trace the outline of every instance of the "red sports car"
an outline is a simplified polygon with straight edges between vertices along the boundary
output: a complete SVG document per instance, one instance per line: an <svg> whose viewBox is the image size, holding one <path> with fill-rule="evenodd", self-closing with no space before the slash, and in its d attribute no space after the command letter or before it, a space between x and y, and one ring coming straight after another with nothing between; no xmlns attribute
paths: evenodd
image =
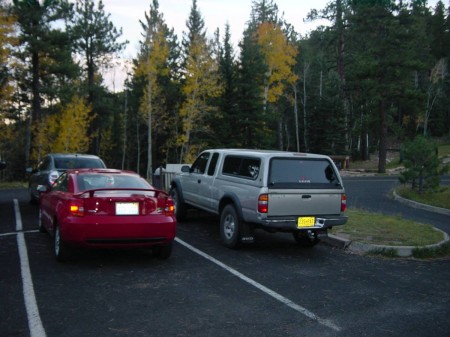
<svg viewBox="0 0 450 337"><path fill-rule="evenodd" d="M37 186L40 192L39 229L42 233L46 231L54 237L54 253L58 262L67 259L73 246L91 248L129 248L150 247L157 258L165 259L170 256L176 232L176 220L174 214L174 204L168 194L155 188L134 172L109 169L73 169L65 172L57 179L52 187L41 185Z"/></svg>

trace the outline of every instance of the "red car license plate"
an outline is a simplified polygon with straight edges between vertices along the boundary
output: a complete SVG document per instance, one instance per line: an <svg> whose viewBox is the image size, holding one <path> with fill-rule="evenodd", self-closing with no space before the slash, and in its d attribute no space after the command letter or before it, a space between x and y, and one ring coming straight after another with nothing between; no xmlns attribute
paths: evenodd
<svg viewBox="0 0 450 337"><path fill-rule="evenodd" d="M115 206L116 208L116 215L139 215L139 203L135 202L116 202Z"/></svg>

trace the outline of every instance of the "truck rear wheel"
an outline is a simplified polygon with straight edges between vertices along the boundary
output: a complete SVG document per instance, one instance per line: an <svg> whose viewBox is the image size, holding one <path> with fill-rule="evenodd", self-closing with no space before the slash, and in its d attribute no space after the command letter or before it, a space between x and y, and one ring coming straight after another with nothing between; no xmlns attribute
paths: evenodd
<svg viewBox="0 0 450 337"><path fill-rule="evenodd" d="M186 205L183 201L177 188L175 187L170 190L170 195L174 202L175 210L175 216L177 220L177 221L181 221L185 220L187 211Z"/></svg>
<svg viewBox="0 0 450 337"><path fill-rule="evenodd" d="M239 238L241 227L241 222L234 206L230 204L230 205L225 206L221 213L220 222L220 233L223 244L227 247L233 249L238 248L239 242L240 244Z"/></svg>

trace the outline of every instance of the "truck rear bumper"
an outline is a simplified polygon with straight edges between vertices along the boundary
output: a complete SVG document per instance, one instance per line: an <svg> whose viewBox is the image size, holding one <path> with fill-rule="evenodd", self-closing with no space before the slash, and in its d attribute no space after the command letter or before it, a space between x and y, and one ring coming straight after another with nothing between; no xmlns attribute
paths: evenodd
<svg viewBox="0 0 450 337"><path fill-rule="evenodd" d="M316 216L315 219L315 223L313 226L303 227L298 227L298 218L274 218L262 219L261 224L263 227L281 231L292 230L314 230L327 229L331 228L335 226L343 225L347 222L348 218L347 216Z"/></svg>

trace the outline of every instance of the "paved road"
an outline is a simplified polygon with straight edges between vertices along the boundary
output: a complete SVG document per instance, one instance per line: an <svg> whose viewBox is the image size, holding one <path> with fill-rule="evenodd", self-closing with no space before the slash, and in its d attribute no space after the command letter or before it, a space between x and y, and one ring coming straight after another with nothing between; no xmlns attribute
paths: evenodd
<svg viewBox="0 0 450 337"><path fill-rule="evenodd" d="M174 253L168 261L158 261L145 252L82 252L77 259L67 264L58 264L51 255L51 242L48 235L35 232L37 209L27 203L26 191L0 191L0 318L0 336L225 336L449 336L450 326L450 260L421 261L377 258L356 255L322 244L311 250L299 249L289 235L257 232L257 243L234 252L221 246L216 218L197 213L190 220L179 224ZM350 207L369 207L376 199L382 209L394 213L407 211L375 194L388 190L392 181L383 182L368 180L346 179ZM16 233L17 220L13 202L14 198L18 200L29 264L30 280L26 277L26 267L19 255L19 237ZM29 293L31 279L33 293ZM37 312L33 310L33 298Z"/></svg>
<svg viewBox="0 0 450 337"><path fill-rule="evenodd" d="M347 195L347 204L349 208L353 207L366 209L371 211L380 212L389 215L400 215L405 218L424 223L430 224L450 234L450 216L423 210L416 209L393 200L391 193L394 188L398 185L398 177L360 177L344 178L344 184ZM441 183L445 185L450 185L450 176L445 176Z"/></svg>

